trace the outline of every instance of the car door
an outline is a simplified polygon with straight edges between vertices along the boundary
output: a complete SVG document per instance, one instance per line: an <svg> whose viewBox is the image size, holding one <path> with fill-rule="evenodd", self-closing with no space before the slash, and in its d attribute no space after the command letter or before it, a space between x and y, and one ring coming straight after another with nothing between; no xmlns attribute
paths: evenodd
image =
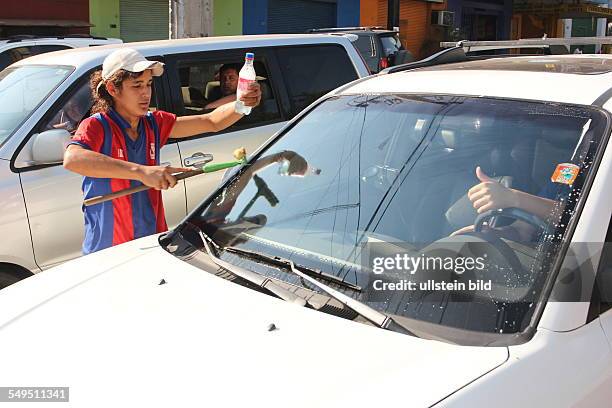
<svg viewBox="0 0 612 408"><path fill-rule="evenodd" d="M184 164L197 159L199 153L212 154L215 162L233 161L233 151L240 147L245 147L248 153L252 152L284 125L288 117L288 108L282 104L288 99L283 94L282 81L278 76L269 48L248 49L203 52L195 54L181 54L167 58L167 69L176 110L179 115L196 115L210 112L214 109L206 107L221 97L220 84L217 78L220 68L225 65L235 64L237 69L243 65L245 52L255 52L255 68L262 91L262 102L251 113L232 126L220 132L200 134L189 138L180 139L179 146ZM185 179L188 211L191 210L219 184L225 172L221 171Z"/></svg>
<svg viewBox="0 0 612 408"><path fill-rule="evenodd" d="M29 222L36 263L42 270L81 255L81 247L84 235L84 224L82 210L82 195L81 190L82 176L65 170L60 162L43 164L21 159L27 158L26 150L31 149L31 143L26 143L14 165L20 176ZM64 108L69 105L71 99L79 97L84 91L89 98L89 73L81 78L64 93L29 134L29 140L36 134L54 128L65 121ZM177 187L163 192L163 196L168 226L173 227L186 215L184 185L177 185ZM177 166L181 163L177 143L170 143L161 150L161 161ZM78 106L88 103L80 112L80 120L88 115L91 104L91 98L86 103L81 101ZM154 98L152 102L152 110L159 106ZM155 89L161 89L161 84L159 79L155 85ZM157 91L158 100L163 96Z"/></svg>

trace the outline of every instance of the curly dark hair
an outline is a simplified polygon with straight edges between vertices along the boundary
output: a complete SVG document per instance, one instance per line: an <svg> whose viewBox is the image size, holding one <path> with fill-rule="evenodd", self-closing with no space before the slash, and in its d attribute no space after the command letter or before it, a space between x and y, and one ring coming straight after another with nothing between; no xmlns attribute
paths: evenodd
<svg viewBox="0 0 612 408"><path fill-rule="evenodd" d="M115 105L112 97L108 92L105 84L102 84L98 90L98 85L103 81L102 76L102 70L97 71L93 72L90 78L90 86L93 99L93 104L91 112L93 114L107 111ZM138 78L143 75L143 72L137 72L137 73L124 70L120 70L112 75L106 82L112 82L117 89L121 89L122 84L125 80Z"/></svg>

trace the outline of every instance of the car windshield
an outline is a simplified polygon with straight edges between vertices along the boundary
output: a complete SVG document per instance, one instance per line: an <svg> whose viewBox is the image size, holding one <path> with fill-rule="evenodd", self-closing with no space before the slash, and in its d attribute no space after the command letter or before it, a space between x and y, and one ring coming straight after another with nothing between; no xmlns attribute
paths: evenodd
<svg viewBox="0 0 612 408"><path fill-rule="evenodd" d="M25 65L17 67L11 67L0 72L0 146L21 125L48 96L72 71L71 67Z"/></svg>
<svg viewBox="0 0 612 408"><path fill-rule="evenodd" d="M565 237L594 154L608 121L602 112L587 107L471 97L394 95L353 95L327 98L302 118L246 166L230 176L226 186L212 196L188 219L222 246L231 246L289 259L301 265L330 274L363 288L358 292L339 285L335 288L397 319L493 335L522 332L529 324L560 249L558 244ZM537 203L521 209L517 201L505 205L512 208L500 215L486 211L479 217L474 204L494 191L511 191ZM258 272L295 285L304 285L293 276L239 259L227 259ZM443 256L455 263L440 272L425 266L425 260ZM489 285L483 288L433 287L433 283L460 283L469 279ZM396 262L398 255L412 257L408 266ZM415 290L404 284L407 277L418 284ZM466 262L470 254L475 260L470 269ZM466 254L466 243L476 244Z"/></svg>

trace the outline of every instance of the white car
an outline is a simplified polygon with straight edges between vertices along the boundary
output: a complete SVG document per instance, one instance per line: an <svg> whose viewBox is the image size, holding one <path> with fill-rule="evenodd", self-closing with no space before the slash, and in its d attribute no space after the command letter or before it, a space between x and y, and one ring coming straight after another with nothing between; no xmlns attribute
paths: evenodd
<svg viewBox="0 0 612 408"><path fill-rule="evenodd" d="M610 242L612 148L610 144L612 63L611 56L515 57L406 69L358 80L324 96L291 121L249 159L249 164L235 171L170 233L148 237L77 259L17 283L0 292L0 346L3 352L0 385L28 387L45 386L70 387L70 404L81 407L112 406L386 407L606 407L612 400L612 259L603 244ZM486 186L550 206L546 217L540 217L518 205L476 214L467 192L480 182L474 173L477 166ZM427 261L443 254L454 266L430 270L422 265L410 271L393 260ZM475 231L451 236L452 232L472 224ZM452 289L423 288L429 281ZM468 267L468 254L484 265ZM472 282L483 287L472 289L458 286Z"/></svg>
<svg viewBox="0 0 612 408"><path fill-rule="evenodd" d="M29 35L19 35L0 40L0 71L17 61L39 54L56 51L75 48L96 46L123 43L120 39L82 35L70 35L55 37L45 37Z"/></svg>

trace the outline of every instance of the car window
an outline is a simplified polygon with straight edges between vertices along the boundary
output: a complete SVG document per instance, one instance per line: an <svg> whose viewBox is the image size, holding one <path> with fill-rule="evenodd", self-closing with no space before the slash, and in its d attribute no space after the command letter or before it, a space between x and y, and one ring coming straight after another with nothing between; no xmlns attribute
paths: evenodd
<svg viewBox="0 0 612 408"><path fill-rule="evenodd" d="M210 61L200 62L194 61L178 63L178 74L181 86L180 91L184 115L192 115L206 113L225 103L235 101L236 90L239 71L242 67L242 61L227 60L223 61ZM229 128L242 127L264 123L280 119L280 113L278 101L273 89L274 84L264 61L255 59L254 66L262 92L262 99L260 105L238 123Z"/></svg>
<svg viewBox="0 0 612 408"><path fill-rule="evenodd" d="M39 132L55 129L63 129L68 130L72 135L76 130L81 121L89 114L93 101L90 88L89 81L82 81L83 83L75 89L65 102L58 107L52 112L49 120L44 121L42 125L39 129Z"/></svg>
<svg viewBox="0 0 612 408"><path fill-rule="evenodd" d="M81 121L91 115L93 100L90 85L90 74L80 79L78 86L72 90L68 96L64 98L64 102L55 107L48 117L49 119L43 121L38 130L38 132L54 129L67 129L72 135L76 131ZM155 91L156 86L154 81L149 111L156 111L158 104L157 95Z"/></svg>
<svg viewBox="0 0 612 408"><path fill-rule="evenodd" d="M604 114L590 108L519 101L450 96L378 95L349 95L327 99L293 126L190 218L190 222L201 227L221 246L232 245L288 259L314 270L322 271L364 288L360 293L339 289L379 310L403 318L493 335L523 332L529 325L546 283L553 277L552 264L562 255L560 243L576 217L575 209L607 123ZM489 187L494 182L519 192L547 208L541 216L512 209L523 218L491 218L480 232L468 231L453 236L453 232L475 225L480 218L468 196L471 188L482 183ZM404 270L375 271L369 253L397 255L398 248L420 266L415 266L416 275ZM441 291L429 289L428 282L435 278L447 282L488 282L489 288ZM300 280L274 269L268 275L298 285ZM436 271L437 261L451 259L450 272ZM425 287L417 291L400 286L409 278ZM455 268L468 258L476 261L468 271ZM396 289L381 289L382 283L397 284ZM265 274L260 265L252 265L252 269Z"/></svg>
<svg viewBox="0 0 612 408"><path fill-rule="evenodd" d="M370 58L375 56L374 51L372 44L371 37L368 35L359 35L357 40L353 43L364 58Z"/></svg>
<svg viewBox="0 0 612 408"><path fill-rule="evenodd" d="M0 73L0 145L4 142L32 113L48 96L72 71L72 67L44 66L34 66L24 65L17 67L9 67Z"/></svg>
<svg viewBox="0 0 612 408"><path fill-rule="evenodd" d="M399 37L396 35L388 36L381 36L380 39L382 44L383 52L383 56L387 57L394 54L398 52L402 47Z"/></svg>
<svg viewBox="0 0 612 408"><path fill-rule="evenodd" d="M28 57L35 54L34 46L25 46L23 47L13 48L5 51L0 54L0 71L12 64L20 60Z"/></svg>
<svg viewBox="0 0 612 408"><path fill-rule="evenodd" d="M40 54L45 53L62 50L68 49L72 48L71 47L63 45L38 45L36 48L36 54Z"/></svg>
<svg viewBox="0 0 612 408"><path fill-rule="evenodd" d="M341 46L329 45L312 46L281 48L277 50L277 54L280 67L292 106L292 117L323 95L340 86L358 78L356 71L345 49Z"/></svg>

